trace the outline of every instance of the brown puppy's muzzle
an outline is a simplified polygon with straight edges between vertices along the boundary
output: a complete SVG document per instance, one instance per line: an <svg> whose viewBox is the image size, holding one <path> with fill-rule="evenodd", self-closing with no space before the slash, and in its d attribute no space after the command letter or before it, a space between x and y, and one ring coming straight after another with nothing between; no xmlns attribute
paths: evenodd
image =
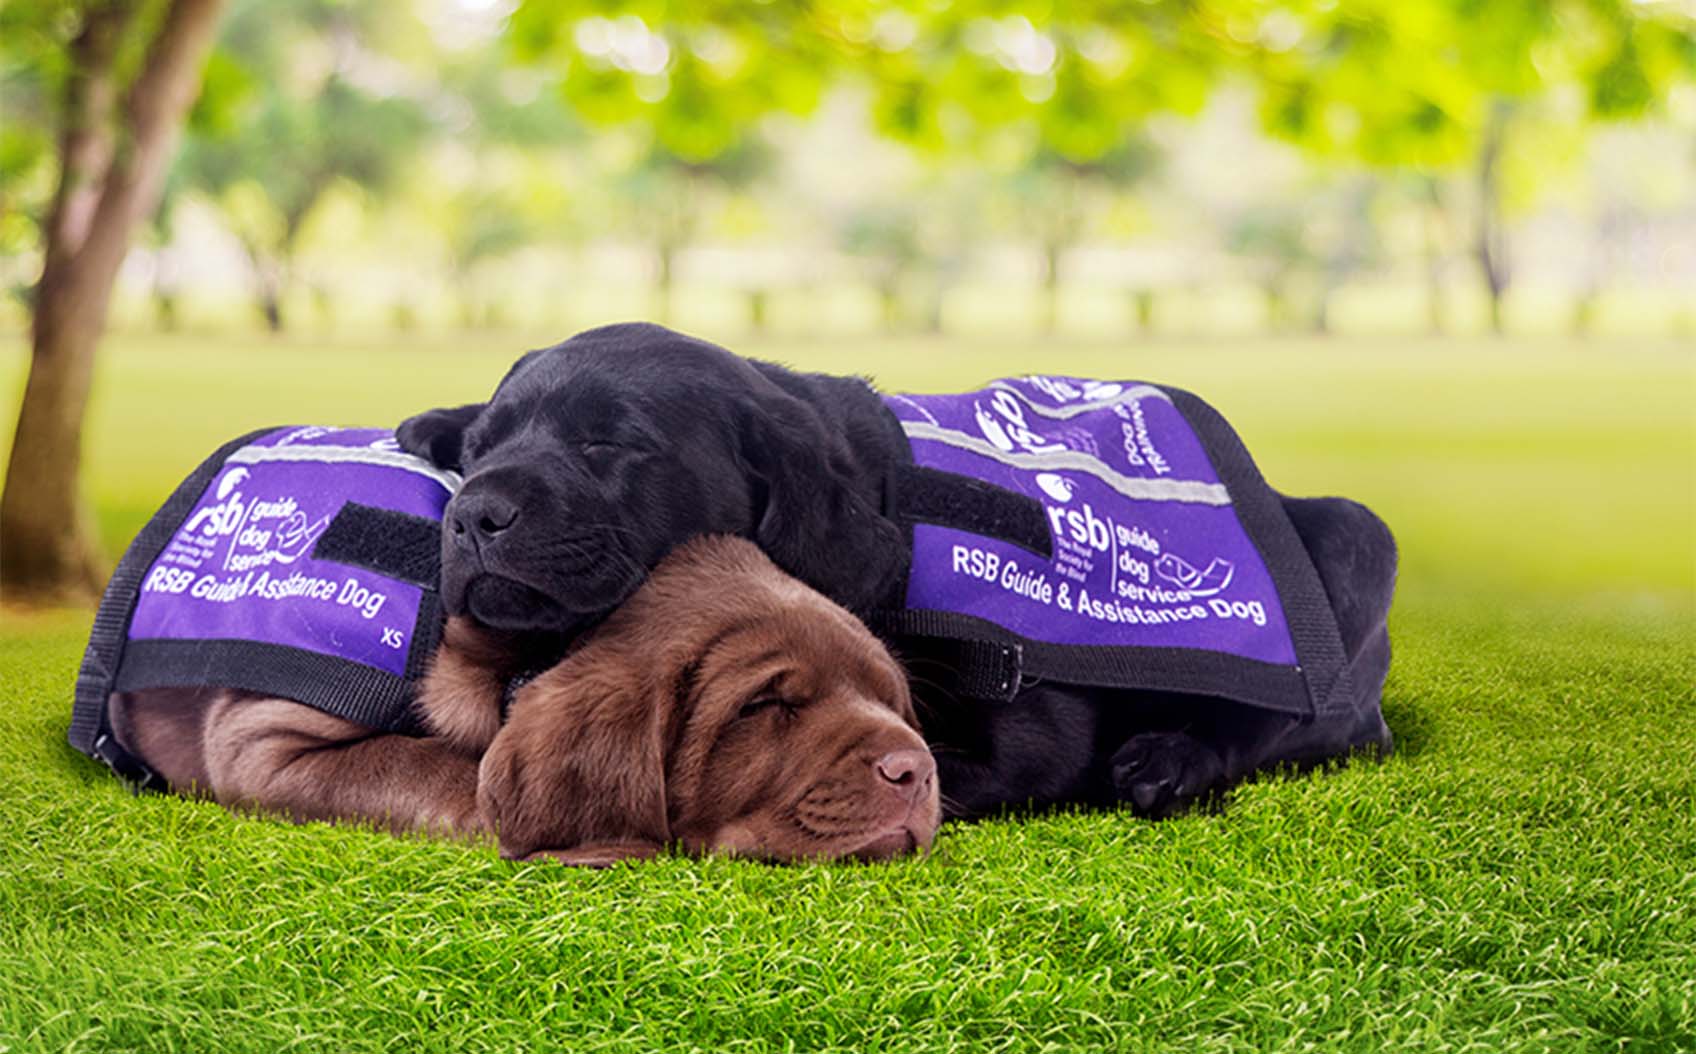
<svg viewBox="0 0 1696 1054"><path fill-rule="evenodd" d="M920 801L935 779L936 768L934 760L928 751L903 749L888 752L878 759L873 766L875 771L896 795L910 806Z"/></svg>
<svg viewBox="0 0 1696 1054"><path fill-rule="evenodd" d="M934 838L939 814L939 801L935 762L928 749L908 749L891 750L872 763L873 771L886 796L895 802L890 815L899 814L899 818L884 832L849 854L863 860L889 859L920 849L928 849Z"/></svg>
<svg viewBox="0 0 1696 1054"><path fill-rule="evenodd" d="M874 716L862 710L862 733L853 749L805 783L799 797L786 807L780 801L743 811L736 821L717 831L711 842L714 847L778 859L850 857L866 860L888 859L931 846L941 816L935 761L916 731L888 710Z"/></svg>

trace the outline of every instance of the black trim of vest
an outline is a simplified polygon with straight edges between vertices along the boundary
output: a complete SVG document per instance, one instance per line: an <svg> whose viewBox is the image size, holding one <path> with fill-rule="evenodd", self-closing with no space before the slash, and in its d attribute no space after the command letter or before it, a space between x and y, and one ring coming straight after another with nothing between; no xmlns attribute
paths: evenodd
<svg viewBox="0 0 1696 1054"><path fill-rule="evenodd" d="M385 732L411 733L421 728L410 712L410 679L360 663L291 646L247 640L184 640L154 638L130 640L114 689L120 692L180 686L184 670L193 670L198 683L290 699L341 718Z"/></svg>
<svg viewBox="0 0 1696 1054"><path fill-rule="evenodd" d="M1182 389L1156 385L1168 394L1196 433L1232 499L1233 507L1250 541L1258 550L1274 583L1295 652L1298 670L1305 680L1313 715L1321 719L1353 710L1345 651L1334 611L1312 560L1284 509L1281 497L1268 485L1237 433L1219 412L1197 396Z"/></svg>
<svg viewBox="0 0 1696 1054"><path fill-rule="evenodd" d="M1300 669L1201 649L1150 646L1057 644L1029 639L989 621L963 613L931 610L911 610L877 615L875 628L896 638L898 646L930 659L948 660L935 651L935 641L975 645L1001 663L994 675L969 667L960 668L950 690L965 697L998 702L1011 702L1020 690L1042 680L1100 688L1178 692L1214 696L1302 717L1312 713L1306 680Z"/></svg>
<svg viewBox="0 0 1696 1054"><path fill-rule="evenodd" d="M1297 660L1294 665L1276 664L1203 649L1167 647L1058 644L1033 640L983 619L957 612L919 609L875 612L869 620L876 630L894 640L896 647L929 656L940 641L953 651L959 682L950 688L971 698L1008 701L1033 680L1050 680L1083 686L1205 694L1304 717L1323 718L1352 709L1344 649L1332 606L1309 556L1283 508L1280 496L1268 486L1236 432L1218 412L1191 392L1156 384L1168 396L1192 429L1232 500L1233 510L1272 578ZM895 511L911 548L914 517ZM1009 665L1016 671L1009 684Z"/></svg>

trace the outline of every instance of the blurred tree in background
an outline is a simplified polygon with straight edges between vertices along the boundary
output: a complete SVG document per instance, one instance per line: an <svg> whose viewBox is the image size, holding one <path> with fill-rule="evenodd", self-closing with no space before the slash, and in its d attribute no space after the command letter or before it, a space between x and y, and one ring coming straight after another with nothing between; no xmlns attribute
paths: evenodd
<svg viewBox="0 0 1696 1054"><path fill-rule="evenodd" d="M327 193L342 183L375 193L389 189L400 170L416 156L429 126L424 107L433 88L417 83L379 49L423 32L413 25L408 6L390 1L342 4L332 0L250 0L235 5L207 74L193 131L179 164L182 190L196 190L217 207L250 263L257 309L270 331L283 329L283 299L296 278L296 258L305 226Z"/></svg>
<svg viewBox="0 0 1696 1054"><path fill-rule="evenodd" d="M1504 214L1504 181L1511 178L1516 140L1537 134L1537 124L1638 117L1664 102L1672 84L1696 74L1696 34L1687 5L1629 0L1557 0L1544 4L1514 0L1443 0L1413 3L1390 0L1284 6L1257 19L1244 16L1226 22L1228 34L1239 43L1260 87L1265 128L1322 157L1355 161L1372 167L1422 173L1432 207L1442 209L1453 194L1444 184L1463 179L1472 182L1472 251L1488 296L1492 329L1502 330L1502 301L1513 275ZM1520 171L1518 178L1536 180L1542 173Z"/></svg>
<svg viewBox="0 0 1696 1054"><path fill-rule="evenodd" d="M866 41L858 63L873 86L877 126L885 133L931 155L966 155L1002 172L1015 228L1039 246L1042 301L1039 316L1045 332L1057 328L1062 260L1117 196L1130 191L1158 167L1158 152L1142 132L1147 121L1158 113L1195 114L1204 103L1224 57L1210 41L1203 8L1186 4L1129 5L1087 2L1058 7L1038 24L1001 4L912 5L905 11L884 11L853 35Z"/></svg>
<svg viewBox="0 0 1696 1054"><path fill-rule="evenodd" d="M283 329L282 300L295 277L295 261L305 225L326 195L341 182L378 193L389 188L401 167L416 155L428 128L420 91L404 81L404 73L382 65L370 42L398 37L408 12L389 3L342 5L316 0L250 0L234 7L202 97L202 111L215 115L197 125L180 162L184 188L194 189L215 205L246 254L254 276L254 301L268 329Z"/></svg>
<svg viewBox="0 0 1696 1054"><path fill-rule="evenodd" d="M772 156L760 124L772 114L806 115L815 107L842 60L817 6L780 3L580 3L575 0L525 0L513 14L508 30L516 53L524 61L563 69L564 100L593 125L633 130L641 146L616 185L628 226L651 247L655 260L656 318L672 319L677 255L696 238L705 214L725 195L747 190L771 170Z"/></svg>
<svg viewBox="0 0 1696 1054"><path fill-rule="evenodd" d="M634 286L661 320L689 314L704 291L743 297L747 325L767 326L780 293L806 301L809 321L843 288L863 290L874 325L936 329L1029 302L1035 329L1067 329L1069 306L1109 289L1124 331L1153 329L1208 290L1259 289L1257 324L1330 331L1362 284L1410 280L1433 330L1481 317L1499 331L1529 275L1562 285L1573 327L1595 326L1607 288L1625 275L1696 276L1696 12L1675 0L1076 0L1072 3L651 0L233 0L213 46L222 0L8 0L0 12L0 283L30 313L34 353L0 508L1 579L9 597L86 593L99 579L76 491L79 439L95 350L134 230L159 325L179 326L237 274L265 327L282 330L309 295L325 328L379 304L389 325L560 326L581 295L605 318L607 293ZM1594 146L1612 125L1647 118L1654 134Z"/></svg>
<svg viewBox="0 0 1696 1054"><path fill-rule="evenodd" d="M442 136L427 147L423 163L431 178L414 181L404 208L441 232L450 287L458 298L461 323L468 328L490 328L502 322L501 298L488 273L490 266L531 244L580 234L573 229L572 200L571 157L586 152L585 132L557 95L557 81L508 70L499 50L484 47L442 64L440 91L429 108L439 114Z"/></svg>
<svg viewBox="0 0 1696 1054"><path fill-rule="evenodd" d="M55 190L39 226L43 261L31 298L34 348L0 504L0 581L13 596L95 596L104 577L86 505L79 491L81 438L96 352L119 268L127 252L135 225L155 209L185 116L198 91L201 68L223 6L221 0L175 0L161 4L13 0L0 27L10 63L17 61L39 89L41 126L55 132Z"/></svg>

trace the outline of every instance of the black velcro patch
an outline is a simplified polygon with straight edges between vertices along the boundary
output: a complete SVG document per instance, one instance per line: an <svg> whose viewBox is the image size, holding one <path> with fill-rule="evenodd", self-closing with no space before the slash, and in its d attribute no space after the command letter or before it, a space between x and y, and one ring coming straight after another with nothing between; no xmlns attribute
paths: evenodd
<svg viewBox="0 0 1696 1054"><path fill-rule="evenodd" d="M1016 545L1046 559L1052 559L1054 541L1041 504L1033 498L974 478L923 466L905 465L897 469L895 514L903 519L953 528Z"/></svg>
<svg viewBox="0 0 1696 1054"><path fill-rule="evenodd" d="M388 577L435 589L440 571L441 529L440 522L406 513L349 502L340 510L319 539L313 551L313 558L362 567Z"/></svg>

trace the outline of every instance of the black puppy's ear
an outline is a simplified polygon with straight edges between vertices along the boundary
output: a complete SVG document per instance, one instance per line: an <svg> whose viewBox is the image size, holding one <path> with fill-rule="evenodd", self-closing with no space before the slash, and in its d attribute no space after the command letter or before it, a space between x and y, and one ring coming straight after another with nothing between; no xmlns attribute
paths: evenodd
<svg viewBox="0 0 1696 1054"><path fill-rule="evenodd" d="M665 710L636 684L628 657L602 658L592 645L521 688L509 715L481 762L477 795L480 814L497 837L502 857L510 859L552 858L576 866L605 866L619 860L653 856L671 841L664 777Z"/></svg>
<svg viewBox="0 0 1696 1054"><path fill-rule="evenodd" d="M440 408L424 412L407 419L396 429L396 436L402 449L431 462L439 468L457 472L462 470L462 440L464 431L487 407L487 403L474 403L452 408Z"/></svg>
<svg viewBox="0 0 1696 1054"><path fill-rule="evenodd" d="M897 601L889 595L905 572L909 558L904 533L875 506L876 498L859 491L869 485L856 479L855 466L842 441L801 402L787 397L751 407L742 423L742 455L754 477L756 496L764 496L753 538L779 567L853 612L862 613Z"/></svg>

